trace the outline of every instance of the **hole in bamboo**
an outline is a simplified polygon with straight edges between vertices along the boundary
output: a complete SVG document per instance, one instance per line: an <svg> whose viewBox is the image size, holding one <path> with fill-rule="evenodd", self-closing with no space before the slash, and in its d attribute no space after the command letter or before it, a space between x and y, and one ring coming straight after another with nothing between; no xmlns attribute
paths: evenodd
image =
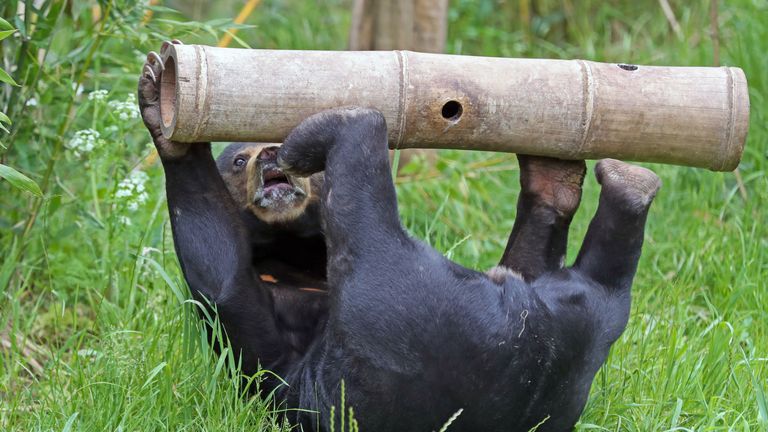
<svg viewBox="0 0 768 432"><path fill-rule="evenodd" d="M443 118L447 120L453 121L457 121L461 117L463 110L462 106L459 102L454 100L450 100L443 105L441 112Z"/></svg>
<svg viewBox="0 0 768 432"><path fill-rule="evenodd" d="M161 76L160 89L160 111L163 124L166 128L170 128L175 117L176 71L175 61L171 56L164 62L165 69Z"/></svg>
<svg viewBox="0 0 768 432"><path fill-rule="evenodd" d="M638 69L638 67L637 65L627 64L618 64L618 68L619 67L624 70L629 71L634 71Z"/></svg>

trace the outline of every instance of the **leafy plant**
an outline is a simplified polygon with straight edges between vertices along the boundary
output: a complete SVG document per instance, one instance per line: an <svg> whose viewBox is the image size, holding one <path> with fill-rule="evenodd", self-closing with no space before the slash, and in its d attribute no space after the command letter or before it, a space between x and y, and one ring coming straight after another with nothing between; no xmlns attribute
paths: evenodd
<svg viewBox="0 0 768 432"><path fill-rule="evenodd" d="M42 192L37 184L32 180L12 167L6 165L0 164L0 178L7 180L12 185L20 189L27 191L37 197L42 197ZM4 19L0 18L0 42L16 33L16 29ZM4 112L0 111L0 131L4 132L7 134L11 132L7 129L13 124L11 120ZM11 86L19 86L16 82L5 70L0 67L0 81ZM0 147L5 148L1 140Z"/></svg>

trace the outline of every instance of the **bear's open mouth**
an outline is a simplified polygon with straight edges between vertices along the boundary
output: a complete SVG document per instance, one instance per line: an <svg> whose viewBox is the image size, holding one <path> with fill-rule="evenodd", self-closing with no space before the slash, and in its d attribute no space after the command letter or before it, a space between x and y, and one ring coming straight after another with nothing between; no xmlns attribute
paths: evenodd
<svg viewBox="0 0 768 432"><path fill-rule="evenodd" d="M273 169L268 171L263 174L263 187L265 190L281 185L292 186L288 178L281 170L277 169Z"/></svg>

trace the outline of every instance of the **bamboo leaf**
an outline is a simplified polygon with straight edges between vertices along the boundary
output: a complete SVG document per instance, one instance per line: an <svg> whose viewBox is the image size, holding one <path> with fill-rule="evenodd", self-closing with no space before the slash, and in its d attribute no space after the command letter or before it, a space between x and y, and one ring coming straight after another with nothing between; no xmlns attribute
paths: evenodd
<svg viewBox="0 0 768 432"><path fill-rule="evenodd" d="M15 28L9 23L9 22L2 18L0 18L0 29L5 30L11 30Z"/></svg>
<svg viewBox="0 0 768 432"><path fill-rule="evenodd" d="M9 74L2 69L0 67L0 81L7 83L14 86L18 86L18 85Z"/></svg>
<svg viewBox="0 0 768 432"><path fill-rule="evenodd" d="M17 31L14 29L10 29L12 30L6 30L0 31L0 40L2 40L15 33Z"/></svg>
<svg viewBox="0 0 768 432"><path fill-rule="evenodd" d="M0 112L0 123L5 123L11 125L12 123L12 122L8 116L2 112Z"/></svg>
<svg viewBox="0 0 768 432"><path fill-rule="evenodd" d="M157 5L152 5L147 8L155 12L165 13L169 13L180 14L178 10L168 7Z"/></svg>
<svg viewBox="0 0 768 432"><path fill-rule="evenodd" d="M27 191L37 197L42 197L43 195L41 190L37 184L33 180L9 166L0 164L0 177L8 181L9 183L17 188Z"/></svg>
<svg viewBox="0 0 768 432"><path fill-rule="evenodd" d="M22 36L26 38L27 37L26 30L25 26L23 21L21 20L20 15L16 15L13 20L16 28L18 29Z"/></svg>

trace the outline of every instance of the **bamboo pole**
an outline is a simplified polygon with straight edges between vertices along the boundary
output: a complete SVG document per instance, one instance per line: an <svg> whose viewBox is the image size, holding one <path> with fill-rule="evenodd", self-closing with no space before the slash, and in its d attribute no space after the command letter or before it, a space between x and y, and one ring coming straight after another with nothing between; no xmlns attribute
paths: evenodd
<svg viewBox="0 0 768 432"><path fill-rule="evenodd" d="M378 108L388 121L390 148L447 148L499 151L573 159L613 158L703 167L718 171L734 170L740 160L748 126L749 103L745 76L739 68L633 66L570 60L511 59L416 53L407 51L345 52L230 49L195 45L172 45L163 53L166 67L161 84L161 108L164 136L179 141L248 141L279 142L307 116L327 108L354 105Z"/></svg>

